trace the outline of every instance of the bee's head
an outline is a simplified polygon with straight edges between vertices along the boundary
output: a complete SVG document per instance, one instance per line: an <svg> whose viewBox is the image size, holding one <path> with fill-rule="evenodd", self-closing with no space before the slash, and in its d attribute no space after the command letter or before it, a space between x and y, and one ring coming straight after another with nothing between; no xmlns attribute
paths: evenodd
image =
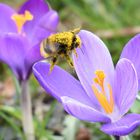
<svg viewBox="0 0 140 140"><path fill-rule="evenodd" d="M81 46L81 40L79 36L77 34L76 36L76 42L75 40L76 44L76 47L80 48Z"/></svg>
<svg viewBox="0 0 140 140"><path fill-rule="evenodd" d="M75 48L78 48L76 47L80 48L81 46L81 40L79 36L77 35L80 31L81 28L79 28L81 27L77 28L71 31L71 34L72 32L75 36Z"/></svg>

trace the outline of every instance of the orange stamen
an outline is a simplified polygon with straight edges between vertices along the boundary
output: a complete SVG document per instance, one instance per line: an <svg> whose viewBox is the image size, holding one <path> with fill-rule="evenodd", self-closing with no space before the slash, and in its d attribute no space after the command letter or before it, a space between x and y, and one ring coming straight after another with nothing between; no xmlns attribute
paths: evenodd
<svg viewBox="0 0 140 140"><path fill-rule="evenodd" d="M112 93L112 89L109 83L108 85L110 98L108 102L108 100L106 96L106 94L104 88L104 83L105 75L103 71L99 70L98 69L95 73L96 77L94 78L94 82L100 86L101 90L101 93L93 83L92 88L95 95L101 106L105 111L108 115L109 114L113 112L114 106L114 102Z"/></svg>
<svg viewBox="0 0 140 140"><path fill-rule="evenodd" d="M113 109L114 107L114 102L113 98L112 89L109 83L108 85L110 96L110 104Z"/></svg>

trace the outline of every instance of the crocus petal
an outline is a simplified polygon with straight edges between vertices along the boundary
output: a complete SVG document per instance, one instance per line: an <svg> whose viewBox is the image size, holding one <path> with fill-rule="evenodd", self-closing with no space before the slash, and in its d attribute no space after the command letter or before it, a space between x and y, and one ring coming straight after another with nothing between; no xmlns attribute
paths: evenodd
<svg viewBox="0 0 140 140"><path fill-rule="evenodd" d="M115 77L114 88L114 96L115 102L117 105L121 115L125 114L129 109L133 103L135 99L138 92L138 84L137 75L135 69L133 65L128 59L123 58L121 59L120 59L116 67Z"/></svg>
<svg viewBox="0 0 140 140"><path fill-rule="evenodd" d="M82 43L81 48L78 48L77 51L78 56L77 58L74 54L74 65L78 76L83 86L90 98L92 98L97 105L97 100L94 95L92 90L91 86L93 83L93 79L95 76L95 74L94 74L96 70L104 70L105 74L106 74L109 81L110 83L111 81L113 76L114 68L112 60L109 52L107 48L104 44L97 36L90 32L82 30L79 34L78 34L81 39Z"/></svg>
<svg viewBox="0 0 140 140"><path fill-rule="evenodd" d="M34 63L40 60L45 59L41 56L40 51L40 44L38 44L32 47L30 48L32 49L29 49L25 56L25 62L24 62L26 70L28 71L28 74L26 75L30 76L30 74L32 71L32 67Z"/></svg>
<svg viewBox="0 0 140 140"><path fill-rule="evenodd" d="M59 101L61 102L61 99L59 99L63 96L67 96L76 99L74 100L79 100L81 102L90 106L92 106L92 102L91 101L86 94L84 90L78 80L77 80L72 76L68 73L57 66L56 65L51 73L50 72L50 65L45 62L37 62L33 67L33 72L38 81L42 87Z"/></svg>
<svg viewBox="0 0 140 140"><path fill-rule="evenodd" d="M138 76L138 80L140 80L140 34L139 34L135 36L125 45L125 46L122 52L121 57L122 58L126 58L130 60L134 65L136 69ZM139 84L139 90L140 88L140 82Z"/></svg>
<svg viewBox="0 0 140 140"><path fill-rule="evenodd" d="M52 33L56 31L57 26L59 22L59 17L56 11L52 10L51 10L45 14L40 20L35 27L32 34L32 39L31 37L32 44L36 44L45 38L46 38Z"/></svg>
<svg viewBox="0 0 140 140"><path fill-rule="evenodd" d="M30 11L33 16L33 20L25 23L24 28L24 30L28 36L31 32L32 33L33 30L35 26L43 15L45 15L49 10L48 4L44 1L46 0L27 0L29 1L25 2L19 11L19 13L23 13L22 14L27 10Z"/></svg>
<svg viewBox="0 0 140 140"><path fill-rule="evenodd" d="M18 79L20 80L26 77L26 70L24 66L24 58L26 53L30 47L29 43L28 42L27 38L24 37L20 35L13 33L9 33L4 36L0 37L0 60L4 62L8 65L9 65L12 70Z"/></svg>
<svg viewBox="0 0 140 140"><path fill-rule="evenodd" d="M0 35L3 34L10 32L16 32L17 30L16 26L12 19L11 18L11 17L15 12L13 9L8 6L4 4L1 4L0 2Z"/></svg>
<svg viewBox="0 0 140 140"><path fill-rule="evenodd" d="M102 131L110 135L114 135L119 136L127 135L135 130L140 124L140 115L136 114L129 114L125 116L121 119L115 122L111 123L104 124L101 128Z"/></svg>
<svg viewBox="0 0 140 140"><path fill-rule="evenodd" d="M65 97L61 97L62 103L64 107L65 110L70 114L74 116L79 119L92 122L110 122L110 119L106 116L100 112L91 107L80 102L71 98L64 96Z"/></svg>

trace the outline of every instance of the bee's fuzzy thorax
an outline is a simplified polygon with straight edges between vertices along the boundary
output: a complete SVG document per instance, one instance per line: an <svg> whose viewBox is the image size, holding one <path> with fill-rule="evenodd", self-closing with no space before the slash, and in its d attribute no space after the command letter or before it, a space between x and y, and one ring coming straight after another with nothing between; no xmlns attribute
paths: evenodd
<svg viewBox="0 0 140 140"><path fill-rule="evenodd" d="M49 35L49 39L48 37L49 42L63 44L63 45L67 45L69 49L70 45L71 47L73 37L73 33L69 32L63 32L55 34L54 34L50 36Z"/></svg>

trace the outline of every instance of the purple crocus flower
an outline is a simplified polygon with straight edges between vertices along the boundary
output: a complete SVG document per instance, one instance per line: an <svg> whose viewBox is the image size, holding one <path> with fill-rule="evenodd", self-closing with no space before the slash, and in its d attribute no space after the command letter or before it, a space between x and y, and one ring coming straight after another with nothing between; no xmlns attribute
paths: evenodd
<svg viewBox="0 0 140 140"><path fill-rule="evenodd" d="M30 75L33 63L42 58L40 54L40 49L39 45L41 40L45 38L55 31L59 20L58 15L55 11L50 9L47 3L43 0L29 0L23 4L18 13L11 8L7 5L0 3L0 20L1 18L0 25L0 61L2 61L8 65L16 76L19 81L28 79Z"/></svg>
<svg viewBox="0 0 140 140"><path fill-rule="evenodd" d="M134 65L136 69L138 77L139 91L140 89L140 34L138 34L132 38L125 46L122 52L121 57L122 58L126 58L130 60Z"/></svg>
<svg viewBox="0 0 140 140"><path fill-rule="evenodd" d="M114 70L114 68L112 60L109 52L107 48L101 40L97 36L90 32L82 30L78 35L81 39L82 44L81 48L77 50L78 58L73 54L74 64L80 82L68 73L57 66L56 65L51 74L49 74L49 69L50 65L44 62L37 62L33 67L33 72L38 81L42 87L59 101L63 104L65 110L70 114L74 116L79 119L91 122L102 122L101 130L106 133L111 135L115 135L119 136L126 135L135 130L140 123L140 115L136 114L126 114L131 106L135 100L138 90L138 86L137 75L132 63L127 59L124 58L119 60Z"/></svg>

